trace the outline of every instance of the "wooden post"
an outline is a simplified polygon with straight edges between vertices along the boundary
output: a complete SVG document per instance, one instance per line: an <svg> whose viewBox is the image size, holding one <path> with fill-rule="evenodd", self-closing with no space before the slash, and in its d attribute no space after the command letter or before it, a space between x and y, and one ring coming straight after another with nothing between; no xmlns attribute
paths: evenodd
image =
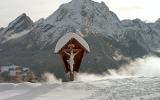
<svg viewBox="0 0 160 100"><path fill-rule="evenodd" d="M70 77L70 81L74 81L74 73L70 72L69 79Z"/></svg>

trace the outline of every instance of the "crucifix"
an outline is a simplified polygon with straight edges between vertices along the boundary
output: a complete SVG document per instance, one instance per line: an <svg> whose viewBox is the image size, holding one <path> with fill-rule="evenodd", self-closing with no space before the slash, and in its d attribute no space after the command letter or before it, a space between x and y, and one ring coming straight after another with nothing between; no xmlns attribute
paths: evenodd
<svg viewBox="0 0 160 100"><path fill-rule="evenodd" d="M66 49L65 48L64 53L69 56L69 60L68 58L67 63L69 64L70 70L73 75L74 71L74 68L75 60L74 60L76 55L80 52L80 49L74 49L75 45L73 44L69 44L68 47L70 49Z"/></svg>

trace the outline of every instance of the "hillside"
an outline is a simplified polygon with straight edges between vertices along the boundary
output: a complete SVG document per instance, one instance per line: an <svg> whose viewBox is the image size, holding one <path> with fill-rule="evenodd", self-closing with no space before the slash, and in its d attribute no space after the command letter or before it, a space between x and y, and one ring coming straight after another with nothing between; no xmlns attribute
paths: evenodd
<svg viewBox="0 0 160 100"><path fill-rule="evenodd" d="M88 43L90 47L91 51L89 54L84 57L80 70L81 72L96 73L102 73L107 71L107 69L115 68L119 68L122 64L126 63L131 59L142 57L149 54L155 54L159 53L160 43L160 23L158 19L155 23L146 23L138 19L132 20L126 20L120 21L116 14L109 9L104 2L100 3L95 2L90 0L74 0L70 2L62 5L46 19L41 19L34 23L26 14L22 14L14 20L6 27L0 29L0 57L3 59L0 59L0 65L12 64L29 67L33 70L39 75L45 72L54 72L57 77L64 77L63 64L58 56L54 52L55 45L58 39L63 35L69 32L73 32L78 34L82 36Z"/></svg>

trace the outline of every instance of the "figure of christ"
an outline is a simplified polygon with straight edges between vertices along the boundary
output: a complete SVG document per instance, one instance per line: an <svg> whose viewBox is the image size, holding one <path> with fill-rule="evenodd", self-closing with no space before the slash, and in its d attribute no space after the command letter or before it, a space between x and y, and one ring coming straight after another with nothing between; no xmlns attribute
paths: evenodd
<svg viewBox="0 0 160 100"><path fill-rule="evenodd" d="M70 69L72 73L73 73L75 61L74 62L74 57L80 52L78 51L74 53L73 49L69 49L71 50L70 53L69 53L65 51L64 50L65 54L66 54L70 57L69 58L67 61L70 66Z"/></svg>

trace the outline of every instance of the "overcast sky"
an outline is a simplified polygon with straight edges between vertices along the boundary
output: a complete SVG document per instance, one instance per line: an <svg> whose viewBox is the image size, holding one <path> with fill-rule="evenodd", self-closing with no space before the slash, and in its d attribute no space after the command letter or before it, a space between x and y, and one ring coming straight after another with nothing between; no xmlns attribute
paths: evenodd
<svg viewBox="0 0 160 100"><path fill-rule="evenodd" d="M4 27L8 25L9 21L10 22L18 16L23 13L26 13L31 19L35 21L41 18L45 18L47 17L55 11L61 4L72 0L0 0L0 27ZM139 18L145 21L149 21L152 22L160 18L160 0L93 0L99 2L104 1L111 11L115 12L120 19L132 19Z"/></svg>

